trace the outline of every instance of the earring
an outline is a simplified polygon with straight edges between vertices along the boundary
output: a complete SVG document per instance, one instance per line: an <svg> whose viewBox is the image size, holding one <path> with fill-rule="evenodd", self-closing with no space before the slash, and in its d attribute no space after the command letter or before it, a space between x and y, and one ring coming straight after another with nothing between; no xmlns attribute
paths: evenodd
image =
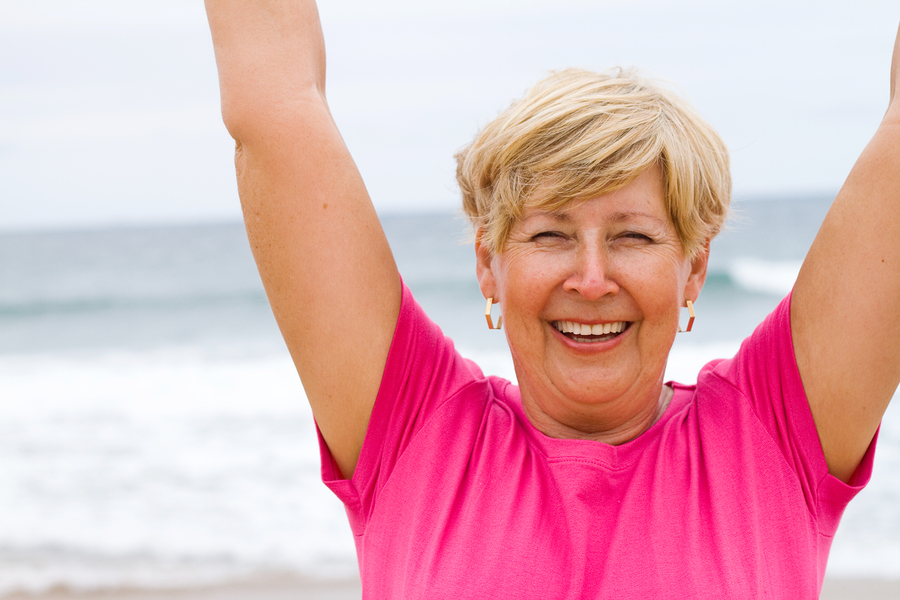
<svg viewBox="0 0 900 600"><path fill-rule="evenodd" d="M686 328L684 329L681 328L680 323L679 324L678 332L690 332L692 328L695 318L695 314L692 301L686 299L686 303L689 313L689 320Z"/></svg>
<svg viewBox="0 0 900 600"><path fill-rule="evenodd" d="M500 330L502 327L502 314L498 316L496 328L492 320L491 311L493 302L493 298L488 298L485 313L485 315L489 329L495 330Z"/></svg>

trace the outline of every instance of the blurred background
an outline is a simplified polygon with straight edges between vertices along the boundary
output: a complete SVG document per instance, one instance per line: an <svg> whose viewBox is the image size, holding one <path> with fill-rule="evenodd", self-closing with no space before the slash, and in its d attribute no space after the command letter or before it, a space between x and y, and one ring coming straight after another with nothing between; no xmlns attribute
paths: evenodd
<svg viewBox="0 0 900 600"><path fill-rule="evenodd" d="M244 236L233 173L233 144L220 120L214 56L200 1L3 0L0 11L0 594L63 588L88 590L188 586L283 573L338 579L355 574L354 544L340 505L319 481L316 438L304 395L265 301ZM476 359L486 371L514 377L502 335L485 330L465 225L456 215L453 153L538 78L555 68L633 66L672 83L721 132L732 151L736 218L713 247L710 279L699 303L696 330L675 343L668 377L689 382L709 358L728 355L788 290L833 196L883 115L887 103L890 56L900 14L896 2L632 1L467 0L441 4L396 0L379 3L348 0L320 6L329 59L329 102L386 227L405 280L463 353ZM873 482L850 507L834 545L829 576L900 578L900 412L895 403L884 420Z"/></svg>

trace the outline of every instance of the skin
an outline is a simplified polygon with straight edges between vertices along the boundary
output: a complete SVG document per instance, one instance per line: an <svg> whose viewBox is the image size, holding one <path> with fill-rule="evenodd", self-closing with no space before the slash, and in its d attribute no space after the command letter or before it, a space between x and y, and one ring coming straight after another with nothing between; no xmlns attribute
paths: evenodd
<svg viewBox="0 0 900 600"><path fill-rule="evenodd" d="M280 1L252 3L235 0L212 0L206 4L219 72L223 118L236 143L235 162L240 197L250 244L273 312L300 376L316 420L342 474L352 477L380 382L400 304L400 281L393 257L361 177L333 121L325 99L325 54L315 2ZM335 335L338 329L354 335Z"/></svg>
<svg viewBox="0 0 900 600"><path fill-rule="evenodd" d="M662 171L654 166L625 187L610 194L575 203L556 213L532 208L513 227L503 253L494 257L479 239L476 244L477 272L483 294L501 303L508 338L526 412L535 426L550 437L591 439L616 445L635 438L655 421L671 390L662 386L666 360L678 327L679 307L697 299L705 279L708 253L704 251L693 260L688 259L665 207ZM554 322L571 321L592 325L624 321L629 325L623 332L604 341L582 342L560 332Z"/></svg>
<svg viewBox="0 0 900 600"><path fill-rule="evenodd" d="M900 209L900 104L895 93L900 72L900 31L892 55L889 107L879 127L853 168L828 213L805 260L795 286L791 312L795 351L800 372L830 472L843 481L849 480L863 456L900 381Z"/></svg>
<svg viewBox="0 0 900 600"><path fill-rule="evenodd" d="M321 431L343 476L353 476L383 371L400 305L400 283L394 260L365 187L333 121L326 101L324 47L316 6L311 0L206 0L219 75L224 122L236 141L235 164L247 232L267 294ZM635 212L657 213L657 185L649 174L644 191L591 199L565 211L563 240L534 239L531 216L515 226L509 249L495 258L476 245L481 290L504 303L506 328L529 417L548 435L622 443L646 430L666 402L662 373L675 330L678 306L700 294L707 258L688 262L668 235L669 224L657 223L659 236L649 243L619 236L618 227L636 220ZM900 108L894 94L900 66L900 49L895 45L888 113L839 193L805 262L795 287L791 311L797 361L830 473L848 481L865 453L900 379L900 174ZM631 325L616 341L585 349L558 336L548 323L561 318L583 321L627 320Z"/></svg>

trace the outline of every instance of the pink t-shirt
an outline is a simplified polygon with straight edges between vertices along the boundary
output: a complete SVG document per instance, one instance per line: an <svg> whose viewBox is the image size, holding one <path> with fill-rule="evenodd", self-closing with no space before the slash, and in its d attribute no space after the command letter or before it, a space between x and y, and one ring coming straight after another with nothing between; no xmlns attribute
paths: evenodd
<svg viewBox="0 0 900 600"><path fill-rule="evenodd" d="M695 387L671 383L676 393L662 418L639 437L618 447L592 441L552 439L535 430L524 414L518 388L502 378L485 377L473 363L461 357L404 288L402 307L382 382L354 478L343 481L322 440L323 480L345 504L357 547L364 599L465 599L781 598L793 600L818 598L831 541L845 506L870 478L874 440L849 486L829 475L793 355L787 298L729 360L714 361L703 367Z"/></svg>

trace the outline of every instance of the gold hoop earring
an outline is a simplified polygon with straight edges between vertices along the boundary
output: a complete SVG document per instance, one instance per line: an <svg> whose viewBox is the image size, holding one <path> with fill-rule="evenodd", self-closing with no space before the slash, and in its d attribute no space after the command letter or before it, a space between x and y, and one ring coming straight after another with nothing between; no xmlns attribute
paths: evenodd
<svg viewBox="0 0 900 600"><path fill-rule="evenodd" d="M679 322L678 333L687 332L691 332L692 328L695 318L695 314L692 301L686 299L686 303L689 313L689 320L686 328L682 329Z"/></svg>
<svg viewBox="0 0 900 600"><path fill-rule="evenodd" d="M494 329L499 330L502 328L502 314L498 316L496 328L492 320L491 311L493 302L493 298L488 298L485 313L486 320L488 325L489 329L494 330Z"/></svg>

